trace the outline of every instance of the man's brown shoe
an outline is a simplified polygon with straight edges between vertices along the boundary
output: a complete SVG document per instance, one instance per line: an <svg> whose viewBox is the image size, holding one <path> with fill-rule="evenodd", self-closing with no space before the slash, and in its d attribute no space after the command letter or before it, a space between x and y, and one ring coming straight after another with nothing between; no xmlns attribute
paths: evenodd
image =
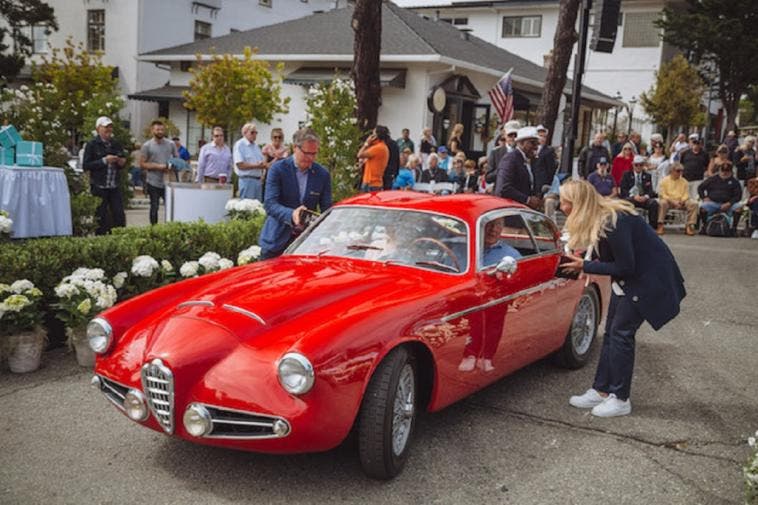
<svg viewBox="0 0 758 505"><path fill-rule="evenodd" d="M657 227L656 232L659 235L664 235L664 225L663 223L659 223Z"/></svg>
<svg viewBox="0 0 758 505"><path fill-rule="evenodd" d="M694 236L696 233L693 226L691 225L687 225L685 231L686 235L690 236Z"/></svg>

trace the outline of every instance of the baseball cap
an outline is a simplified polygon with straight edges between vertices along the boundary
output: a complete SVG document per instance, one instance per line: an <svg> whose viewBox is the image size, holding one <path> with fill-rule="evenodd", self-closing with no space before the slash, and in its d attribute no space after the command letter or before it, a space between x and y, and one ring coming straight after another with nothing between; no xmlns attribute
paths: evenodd
<svg viewBox="0 0 758 505"><path fill-rule="evenodd" d="M447 153L447 150L445 146L439 146L437 150L438 153Z"/></svg>
<svg viewBox="0 0 758 505"><path fill-rule="evenodd" d="M608 159L605 157L603 156L598 159L598 164L608 164Z"/></svg>
<svg viewBox="0 0 758 505"><path fill-rule="evenodd" d="M113 121L109 118L105 116L102 116L97 118L96 123L96 128L100 127L101 126L105 126L112 125Z"/></svg>
<svg viewBox="0 0 758 505"><path fill-rule="evenodd" d="M537 129L533 127L523 127L518 130L517 135L516 141L519 141L531 139L538 139Z"/></svg>
<svg viewBox="0 0 758 505"><path fill-rule="evenodd" d="M635 155L633 161L634 164L644 164L648 161L647 160L644 156L640 155Z"/></svg>
<svg viewBox="0 0 758 505"><path fill-rule="evenodd" d="M691 140L699 141L699 135L696 133L691 133L688 138Z"/></svg>
<svg viewBox="0 0 758 505"><path fill-rule="evenodd" d="M547 132L547 128L541 124L536 127L537 132L538 132L542 131Z"/></svg>

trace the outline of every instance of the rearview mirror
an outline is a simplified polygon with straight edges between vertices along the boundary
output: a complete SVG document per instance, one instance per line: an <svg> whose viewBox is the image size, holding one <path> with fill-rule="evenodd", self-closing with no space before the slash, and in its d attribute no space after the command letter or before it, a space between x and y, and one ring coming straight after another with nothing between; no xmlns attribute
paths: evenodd
<svg viewBox="0 0 758 505"><path fill-rule="evenodd" d="M516 259L510 256L506 256L501 259L494 269L489 272L489 275L493 276L497 274L498 272L506 274L509 277L513 275L517 270L518 267Z"/></svg>

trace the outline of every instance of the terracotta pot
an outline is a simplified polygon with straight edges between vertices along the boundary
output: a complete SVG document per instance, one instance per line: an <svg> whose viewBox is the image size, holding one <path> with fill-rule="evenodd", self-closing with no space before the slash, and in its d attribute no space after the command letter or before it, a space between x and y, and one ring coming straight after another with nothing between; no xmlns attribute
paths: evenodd
<svg viewBox="0 0 758 505"><path fill-rule="evenodd" d="M38 369L40 365L42 353L45 342L45 333L39 329L33 330L9 337L10 349L8 355L8 362L11 372L18 373L25 373L34 371Z"/></svg>
<svg viewBox="0 0 758 505"><path fill-rule="evenodd" d="M74 349L77 362L80 366L88 368L93 368L95 363L95 354L89 346L86 336L86 328L79 328L75 329L67 328L67 334L69 338L69 343Z"/></svg>

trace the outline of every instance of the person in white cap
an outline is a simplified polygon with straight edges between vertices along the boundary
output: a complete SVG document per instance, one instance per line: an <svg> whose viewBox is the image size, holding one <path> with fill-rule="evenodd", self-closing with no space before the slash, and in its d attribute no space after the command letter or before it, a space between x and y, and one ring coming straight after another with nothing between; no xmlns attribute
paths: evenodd
<svg viewBox="0 0 758 505"><path fill-rule="evenodd" d="M689 136L690 142L690 147L680 152L679 157L679 161L684 167L683 177L689 182L697 182L702 181L710 160L708 155L703 149L698 135L694 133Z"/></svg>
<svg viewBox="0 0 758 505"><path fill-rule="evenodd" d="M657 229L658 223L658 215L659 207L656 198L657 195L653 186L651 175L645 170L647 163L646 157L640 155L635 155L633 161L632 170L625 172L622 177L620 185L620 198L627 200L636 207L646 209L649 223L653 229Z"/></svg>
<svg viewBox="0 0 758 505"><path fill-rule="evenodd" d="M502 159L498 167L495 188L495 195L511 199L535 209L542 208L542 199L538 196L539 192L535 186L535 181L530 164L534 161L539 139L536 127L525 127L518 130L516 140L517 148Z"/></svg>
<svg viewBox="0 0 758 505"><path fill-rule="evenodd" d="M491 150L488 156L488 170L485 176L485 182L488 184L495 184L496 176L498 165L505 155L516 149L516 143L515 141L520 125L518 121L513 120L505 123L502 128L501 144Z"/></svg>
<svg viewBox="0 0 758 505"><path fill-rule="evenodd" d="M90 172L91 193L101 199L96 212L98 223L96 234L101 235L108 233L112 227L122 227L126 225L122 194L119 188L119 172L126 164L126 154L120 143L113 138L113 122L109 117L101 116L96 121L95 127L97 134L85 147L83 158L83 169Z"/></svg>

